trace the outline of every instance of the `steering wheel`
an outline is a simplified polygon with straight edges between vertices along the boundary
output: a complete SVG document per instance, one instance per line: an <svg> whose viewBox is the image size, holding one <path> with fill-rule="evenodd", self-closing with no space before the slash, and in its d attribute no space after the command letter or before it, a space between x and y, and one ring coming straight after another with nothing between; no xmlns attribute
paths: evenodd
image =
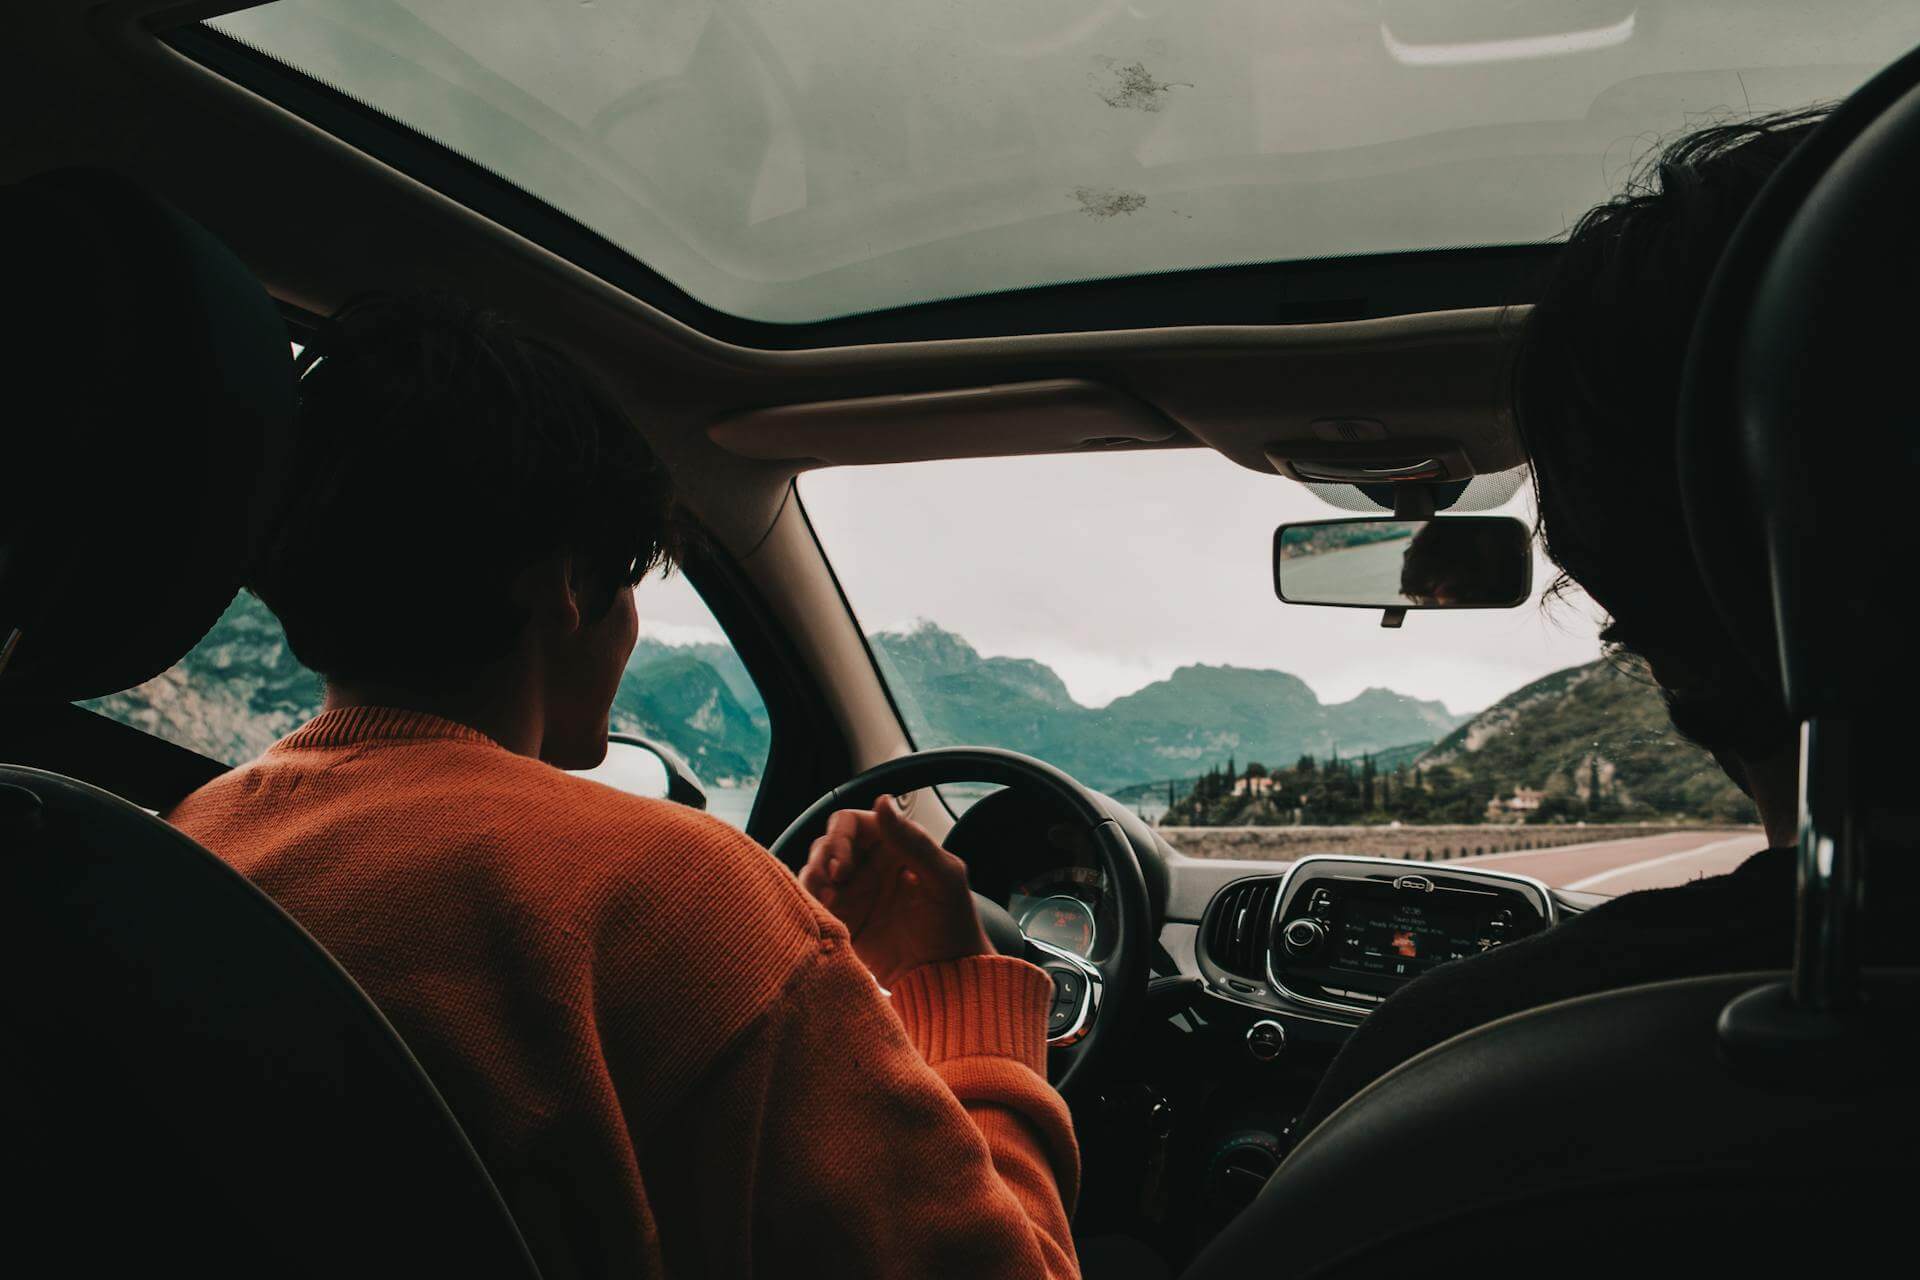
<svg viewBox="0 0 1920 1280"><path fill-rule="evenodd" d="M974 899L989 938L1001 953L1021 956L1049 973L1056 989L1048 1021L1050 1074L1060 1090L1089 1075L1090 1065L1123 1039L1125 1026L1139 1009L1146 983L1150 942L1150 903L1144 877L1132 844L1099 797L1061 770L1021 753L993 748L955 747L926 750L883 762L827 793L800 815L770 846L772 854L797 872L832 812L845 808L870 808L882 794L902 795L943 783L982 782L1040 791L1054 798L1086 830L1115 901L1118 926L1104 960L1097 963L1054 945L1026 937L1006 909L976 893Z"/></svg>

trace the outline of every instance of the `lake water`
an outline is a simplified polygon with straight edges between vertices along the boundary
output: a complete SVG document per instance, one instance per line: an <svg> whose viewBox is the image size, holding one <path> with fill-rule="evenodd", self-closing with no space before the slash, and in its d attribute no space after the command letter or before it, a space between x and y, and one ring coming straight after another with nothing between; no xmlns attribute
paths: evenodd
<svg viewBox="0 0 1920 1280"><path fill-rule="evenodd" d="M758 789L756 785L731 787L709 786L707 793L708 801L707 812L736 828L744 829L756 798Z"/></svg>

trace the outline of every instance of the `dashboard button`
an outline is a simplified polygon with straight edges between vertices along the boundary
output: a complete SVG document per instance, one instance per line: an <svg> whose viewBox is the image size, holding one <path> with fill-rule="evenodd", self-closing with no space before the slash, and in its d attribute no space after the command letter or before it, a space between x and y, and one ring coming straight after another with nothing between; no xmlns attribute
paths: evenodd
<svg viewBox="0 0 1920 1280"><path fill-rule="evenodd" d="M1289 922L1282 931L1283 943L1288 953L1295 956L1304 956L1316 951L1326 935L1325 926L1318 920L1308 917L1300 917Z"/></svg>
<svg viewBox="0 0 1920 1280"><path fill-rule="evenodd" d="M1246 1034L1246 1044L1249 1052L1257 1061L1270 1062L1276 1059L1284 1052L1286 1041L1284 1029L1279 1022L1269 1019L1264 1019L1253 1024Z"/></svg>

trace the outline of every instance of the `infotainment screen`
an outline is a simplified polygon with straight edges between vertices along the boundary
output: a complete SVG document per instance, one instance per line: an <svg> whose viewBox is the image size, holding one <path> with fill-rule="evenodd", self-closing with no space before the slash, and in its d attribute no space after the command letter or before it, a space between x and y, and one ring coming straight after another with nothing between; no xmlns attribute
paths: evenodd
<svg viewBox="0 0 1920 1280"><path fill-rule="evenodd" d="M1387 890L1350 892L1342 896L1333 924L1329 968L1410 977L1446 961L1476 954L1494 945L1487 929L1486 910L1432 900L1437 894L1415 898Z"/></svg>
<svg viewBox="0 0 1920 1280"><path fill-rule="evenodd" d="M1269 980L1281 996L1364 1012L1416 977L1450 961L1474 956L1538 932L1553 921L1546 889L1525 878L1469 868L1413 869L1398 861L1312 856L1297 862L1275 904L1267 959Z"/></svg>

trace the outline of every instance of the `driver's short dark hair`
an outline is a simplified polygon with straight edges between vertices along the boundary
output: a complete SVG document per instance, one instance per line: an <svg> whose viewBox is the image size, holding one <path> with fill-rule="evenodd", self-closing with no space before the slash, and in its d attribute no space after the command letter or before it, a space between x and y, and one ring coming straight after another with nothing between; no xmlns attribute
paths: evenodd
<svg viewBox="0 0 1920 1280"><path fill-rule="evenodd" d="M247 581L280 620L295 657L326 678L426 689L456 687L477 669L511 651L528 619L510 597L514 576L535 558L565 553L588 596L590 616L604 616L618 593L676 557L677 523L668 477L632 421L590 373L564 351L529 336L496 313L447 296L372 296L347 305L316 338L322 356L301 381L300 419L290 480Z"/></svg>
<svg viewBox="0 0 1920 1280"><path fill-rule="evenodd" d="M1532 461L1544 547L1554 562L1612 616L1604 637L1633 652L1679 655L1711 681L1701 697L1669 701L1677 729L1704 746L1755 758L1774 754L1794 741L1778 683L1750 670L1716 610L1690 553L1676 458L1680 384L1691 332L1714 268L1740 220L1770 176L1828 113L1817 107L1706 127L1665 146L1619 197L1588 212L1574 228L1524 326L1515 381L1516 418Z"/></svg>

